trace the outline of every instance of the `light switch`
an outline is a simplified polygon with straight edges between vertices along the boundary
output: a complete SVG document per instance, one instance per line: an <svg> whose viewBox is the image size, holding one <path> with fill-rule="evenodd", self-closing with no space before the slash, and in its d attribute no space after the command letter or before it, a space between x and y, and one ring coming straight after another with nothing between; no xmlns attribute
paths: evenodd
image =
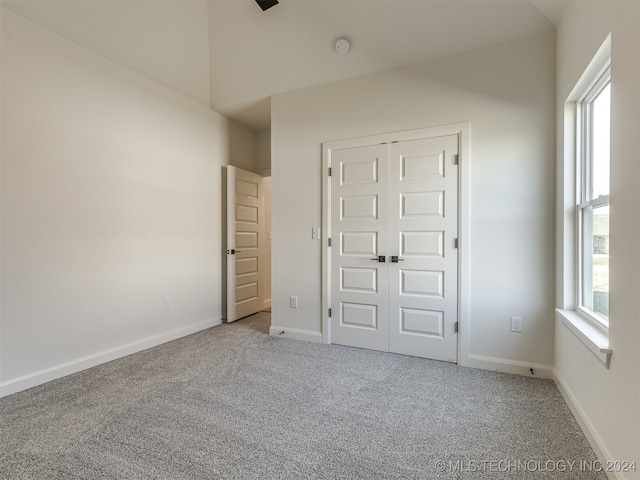
<svg viewBox="0 0 640 480"><path fill-rule="evenodd" d="M316 239L316 240L320 238L320 229L318 228L312 228L312 239Z"/></svg>

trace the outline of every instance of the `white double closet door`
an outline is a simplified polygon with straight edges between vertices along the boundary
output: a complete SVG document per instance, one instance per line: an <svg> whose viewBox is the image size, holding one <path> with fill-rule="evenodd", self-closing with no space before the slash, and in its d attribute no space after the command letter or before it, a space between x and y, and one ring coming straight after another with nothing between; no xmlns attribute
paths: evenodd
<svg viewBox="0 0 640 480"><path fill-rule="evenodd" d="M457 237L458 227L458 134L440 137L333 150L331 156L331 268L331 342L345 345L454 362L457 360L458 272Z"/></svg>

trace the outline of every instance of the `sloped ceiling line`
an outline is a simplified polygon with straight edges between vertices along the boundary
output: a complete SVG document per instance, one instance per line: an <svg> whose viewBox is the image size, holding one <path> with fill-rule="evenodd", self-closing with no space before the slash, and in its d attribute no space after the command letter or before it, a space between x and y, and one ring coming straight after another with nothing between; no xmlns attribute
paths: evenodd
<svg viewBox="0 0 640 480"><path fill-rule="evenodd" d="M475 0L448 2L393 0L376 1L282 0L278 7L262 11L253 0L213 1L155 1L133 0L118 2L107 0L84 1L70 0L2 0L3 7L115 62L119 63L257 131L270 128L270 95L411 64L542 33L558 21L565 0ZM352 40L352 48L348 55L337 55L333 47L336 39L345 35Z"/></svg>

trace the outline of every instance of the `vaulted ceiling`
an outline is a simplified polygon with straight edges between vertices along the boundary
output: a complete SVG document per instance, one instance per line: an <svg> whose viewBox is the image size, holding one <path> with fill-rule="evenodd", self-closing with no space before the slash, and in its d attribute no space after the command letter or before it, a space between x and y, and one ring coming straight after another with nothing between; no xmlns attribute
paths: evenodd
<svg viewBox="0 0 640 480"><path fill-rule="evenodd" d="M558 21L565 0L281 0L275 7L263 12L253 0L123 0L2 0L3 7L97 53L191 98L256 130L267 129L270 123L270 95L406 65L537 34L550 28ZM346 56L335 53L335 41L341 37L349 38L352 48Z"/></svg>

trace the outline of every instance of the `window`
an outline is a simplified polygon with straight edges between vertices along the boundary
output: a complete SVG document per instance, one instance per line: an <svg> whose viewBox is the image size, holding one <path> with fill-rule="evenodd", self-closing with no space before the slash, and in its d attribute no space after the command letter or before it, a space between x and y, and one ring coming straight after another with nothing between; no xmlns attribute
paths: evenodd
<svg viewBox="0 0 640 480"><path fill-rule="evenodd" d="M578 270L578 309L603 326L608 328L609 322L609 226L610 204L610 104L611 92L610 71L608 67L577 104L576 118L578 122L577 163L576 170L578 174L577 196Z"/></svg>
<svg viewBox="0 0 640 480"><path fill-rule="evenodd" d="M558 198L558 221L559 225L557 258L559 265L557 280L560 286L557 299L556 319L608 368L612 354L609 338L609 263L610 163L615 164L616 158L611 158L611 96L615 100L615 71L612 86L611 61L611 34L609 34L567 97L564 106L563 139L559 175L561 194Z"/></svg>

